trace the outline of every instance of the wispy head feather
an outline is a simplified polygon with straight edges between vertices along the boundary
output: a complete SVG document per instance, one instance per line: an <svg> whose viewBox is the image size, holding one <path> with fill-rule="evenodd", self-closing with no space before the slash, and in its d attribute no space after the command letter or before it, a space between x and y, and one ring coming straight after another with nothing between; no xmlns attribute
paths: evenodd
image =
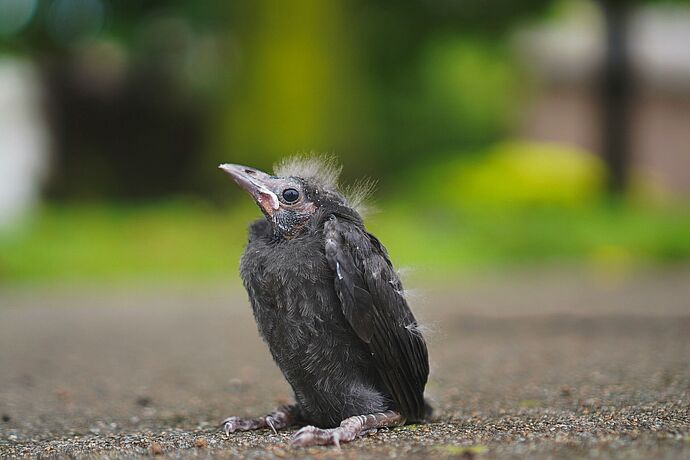
<svg viewBox="0 0 690 460"><path fill-rule="evenodd" d="M342 167L334 155L296 155L282 160L274 166L274 174L283 177L293 176L309 180L321 187L340 193L346 200L348 205L363 215L371 209L366 203L376 186L376 180L362 179L341 190L338 183Z"/></svg>
<svg viewBox="0 0 690 460"><path fill-rule="evenodd" d="M376 180L368 178L364 178L356 181L354 184L347 186L344 191L344 195L350 207L358 211L361 216L369 215L374 211L374 207L370 204L369 200L375 189L377 184Z"/></svg>
<svg viewBox="0 0 690 460"><path fill-rule="evenodd" d="M274 166L274 173L278 176L287 177L292 176L310 180L322 187L338 190L338 179L342 169L334 156L324 155L318 156L296 155L283 160Z"/></svg>

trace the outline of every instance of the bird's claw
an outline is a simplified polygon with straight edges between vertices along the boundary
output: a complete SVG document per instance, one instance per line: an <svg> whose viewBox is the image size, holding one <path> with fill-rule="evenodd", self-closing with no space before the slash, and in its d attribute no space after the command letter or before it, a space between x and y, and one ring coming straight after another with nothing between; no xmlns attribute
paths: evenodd
<svg viewBox="0 0 690 460"><path fill-rule="evenodd" d="M294 447L305 447L319 445L335 445L336 447L340 447L340 434L337 429L323 429L312 426L305 426L295 433L290 443Z"/></svg>
<svg viewBox="0 0 690 460"><path fill-rule="evenodd" d="M275 419L270 415L265 418L266 423L268 426L273 432L273 433L277 435L278 434L277 430L275 426Z"/></svg>
<svg viewBox="0 0 690 460"><path fill-rule="evenodd" d="M270 428L274 434L277 434L277 428L282 427L279 422L272 414L265 417L254 419L244 419L235 416L227 418L222 422L223 428L227 436L237 431L247 431L265 428Z"/></svg>
<svg viewBox="0 0 690 460"><path fill-rule="evenodd" d="M242 421L239 417L233 416L226 419L222 422L223 424L224 430L227 436L241 428Z"/></svg>

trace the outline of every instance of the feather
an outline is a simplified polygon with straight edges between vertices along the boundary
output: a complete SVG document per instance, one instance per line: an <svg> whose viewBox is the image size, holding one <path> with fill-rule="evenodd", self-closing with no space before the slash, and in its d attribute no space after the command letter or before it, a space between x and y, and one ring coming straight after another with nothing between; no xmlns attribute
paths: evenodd
<svg viewBox="0 0 690 460"><path fill-rule="evenodd" d="M356 225L333 216L324 226L326 259L335 272L334 285L344 315L359 338L367 344L382 378L399 410L410 422L424 419L426 410L423 394L429 371L428 358L426 344L417 323L404 297L399 294L402 286L383 247L375 237ZM373 276L373 270L378 270L379 276Z"/></svg>
<svg viewBox="0 0 690 460"><path fill-rule="evenodd" d="M373 208L369 201L376 187L377 183L374 179L362 179L347 187L343 193L349 206L354 209L362 216L371 215Z"/></svg>
<svg viewBox="0 0 690 460"><path fill-rule="evenodd" d="M342 170L335 157L328 155L296 155L282 160L282 161L274 166L274 172L277 176L286 177L297 177L313 181L319 186L336 191L338 190L338 179Z"/></svg>
<svg viewBox="0 0 690 460"><path fill-rule="evenodd" d="M369 213L371 207L367 202L375 189L377 181L370 179L363 179L343 188L339 187L339 178L342 171L342 167L334 155L296 155L284 159L274 166L274 175L282 177L297 177L308 180L321 187L336 193L344 198L348 206L355 210L362 216Z"/></svg>

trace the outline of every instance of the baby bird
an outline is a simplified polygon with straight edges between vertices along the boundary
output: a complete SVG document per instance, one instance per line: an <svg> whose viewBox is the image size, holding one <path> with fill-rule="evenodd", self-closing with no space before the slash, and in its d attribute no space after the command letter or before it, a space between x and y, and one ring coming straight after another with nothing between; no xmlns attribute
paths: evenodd
<svg viewBox="0 0 690 460"><path fill-rule="evenodd" d="M302 426L291 439L294 446L333 445L348 442L369 431L423 420L430 410L423 397L429 371L426 343L405 298L403 288L384 247L366 228L357 209L357 199L348 198L336 185L340 169L330 160L297 157L284 162L272 175L242 165L224 164L219 167L254 199L264 216L249 226L249 240L241 260L240 271L260 334L268 346L273 358L294 391L295 404L280 407L269 415L253 419L229 418L223 421L225 433L266 428L276 430L295 425Z"/></svg>

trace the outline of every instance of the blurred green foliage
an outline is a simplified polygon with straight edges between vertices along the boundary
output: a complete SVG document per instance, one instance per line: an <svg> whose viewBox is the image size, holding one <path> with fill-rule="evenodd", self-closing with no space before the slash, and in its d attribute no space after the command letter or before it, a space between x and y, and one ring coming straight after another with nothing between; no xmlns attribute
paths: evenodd
<svg viewBox="0 0 690 460"><path fill-rule="evenodd" d="M362 146L358 134L365 124L363 98L354 96L363 91L360 71L351 36L348 30L349 10L342 1L325 2L310 0L299 0L288 2L277 0L263 0L246 7L241 15L249 20L238 28L236 40L242 48L241 68L236 81L225 81L220 92L226 98L222 104L214 155L216 160L250 164L260 167L266 167L287 153L307 150L330 151L337 145L340 151L352 152L353 162Z"/></svg>
<svg viewBox="0 0 690 460"><path fill-rule="evenodd" d="M553 145L539 146L516 142L500 144L467 160L429 168L405 180L375 203L379 211L366 218L368 227L386 244L396 265L419 267L421 277L442 277L462 270L481 270L554 263L620 271L654 264L690 261L690 207L682 204L651 207L633 203L613 206L598 195L602 181L601 163L595 157ZM85 205L44 207L26 229L0 234L0 279L6 281L42 281L113 280L236 279L237 264L246 239L246 225L260 214L249 197L241 195L239 205L223 209L198 201L180 200L143 206Z"/></svg>
<svg viewBox="0 0 690 460"><path fill-rule="evenodd" d="M346 160L350 177L370 173L386 188L398 172L413 170L448 152L466 151L497 140L505 133L519 108L524 81L507 47L506 37L514 25L549 11L552 2L541 0L518 2L501 0L453 2L316 0L228 2L218 0L126 2L102 0L37 0L35 12L25 29L0 38L0 53L25 54L37 63L49 85L48 97L57 134L55 146L58 172L48 187L52 198L129 199L143 200L160 197L172 190L218 196L225 185L211 166L220 162L248 163L265 169L285 155L310 151L336 153ZM168 185L160 178L146 180L153 165L168 160ZM137 159L144 163L140 175L126 166ZM146 122L133 121L141 113Z"/></svg>
<svg viewBox="0 0 690 460"><path fill-rule="evenodd" d="M25 28L0 37L0 53L24 55L36 62L46 83L55 148L51 199L22 227L0 233L0 281L128 280L233 278L245 240L247 223L259 215L252 203L214 168L218 162L239 162L265 169L281 157L301 151L334 152L343 159L347 179L368 173L382 185L375 204L381 210L368 218L368 227L385 242L396 264L417 266L432 277L456 271L530 264L561 263L620 269L648 264L690 261L690 207L685 203L658 203L647 185L636 186L627 203L609 203L602 195L605 174L600 160L589 153L558 145L504 141L522 110L530 86L506 39L516 24L567 13L575 1L509 0L426 1L260 0L249 2L154 0L148 2L88 0L88 11L76 0L36 0L37 9ZM60 22L71 10L76 20Z"/></svg>
<svg viewBox="0 0 690 460"><path fill-rule="evenodd" d="M500 129L511 121L519 102L517 86L521 79L509 52L498 43L481 40L470 40L457 36L441 37L429 44L423 56L422 73L423 94L421 98L428 106L424 111L428 116L428 126L424 127L433 131L432 137L446 145L459 145L484 142L501 134Z"/></svg>
<svg viewBox="0 0 690 460"><path fill-rule="evenodd" d="M474 209L478 212L504 212L511 209L518 210L539 207L581 208L596 205L604 190L605 169L600 157L583 150L563 145L518 141L510 142L506 141L469 157L462 155L438 168L432 173L439 179L424 188L444 196L455 196L456 209Z"/></svg>

